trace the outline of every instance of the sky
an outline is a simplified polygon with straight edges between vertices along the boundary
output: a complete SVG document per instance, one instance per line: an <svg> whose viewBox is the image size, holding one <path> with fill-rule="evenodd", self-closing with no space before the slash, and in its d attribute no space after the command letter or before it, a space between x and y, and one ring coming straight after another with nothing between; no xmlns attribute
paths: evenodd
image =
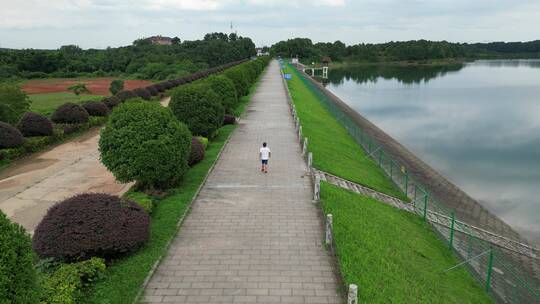
<svg viewBox="0 0 540 304"><path fill-rule="evenodd" d="M102 48L129 45L133 40L158 34L188 40L201 39L207 32L231 32L230 22L239 35L252 38L257 46L270 45L278 41L296 37L307 37L316 42L332 42L338 39L347 44L372 43L418 39L441 40L456 42L523 41L540 39L540 0L301 0L17 0L0 0L0 48L41 48L54 49L66 44L76 44L83 48Z"/></svg>

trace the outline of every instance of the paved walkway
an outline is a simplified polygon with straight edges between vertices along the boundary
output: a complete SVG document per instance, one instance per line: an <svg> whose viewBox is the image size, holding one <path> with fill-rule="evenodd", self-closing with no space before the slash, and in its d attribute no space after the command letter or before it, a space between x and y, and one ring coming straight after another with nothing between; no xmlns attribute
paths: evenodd
<svg viewBox="0 0 540 304"><path fill-rule="evenodd" d="M311 199L311 184L296 136L277 62L273 60L239 126L235 131L203 188L190 213L172 244L168 254L161 263L145 290L144 301L152 303L171 302L186 303L340 303L341 299L337 293L338 286L331 259L323 245L322 221L319 208ZM272 150L269 174L259 172L258 150L264 140Z"/></svg>

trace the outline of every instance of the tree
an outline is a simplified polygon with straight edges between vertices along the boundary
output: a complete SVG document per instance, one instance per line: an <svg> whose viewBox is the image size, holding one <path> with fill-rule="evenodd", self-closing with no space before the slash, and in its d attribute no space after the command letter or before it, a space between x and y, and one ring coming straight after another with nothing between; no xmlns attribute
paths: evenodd
<svg viewBox="0 0 540 304"><path fill-rule="evenodd" d="M114 79L110 84L110 86L109 91L110 91L112 95L116 95L116 94L124 89L124 81L119 79Z"/></svg>
<svg viewBox="0 0 540 304"><path fill-rule="evenodd" d="M80 83L76 84L67 88L68 90L73 92L74 94L78 96L79 95L82 93L91 93L89 89L85 86L87 85L83 83Z"/></svg>
<svg viewBox="0 0 540 304"><path fill-rule="evenodd" d="M180 45L181 41L179 37L173 37L171 41L173 45Z"/></svg>
<svg viewBox="0 0 540 304"><path fill-rule="evenodd" d="M6 85L0 85L0 121L1 121L13 124L17 122L24 113L29 110L31 102L27 95L21 90L18 86L5 84Z"/></svg>

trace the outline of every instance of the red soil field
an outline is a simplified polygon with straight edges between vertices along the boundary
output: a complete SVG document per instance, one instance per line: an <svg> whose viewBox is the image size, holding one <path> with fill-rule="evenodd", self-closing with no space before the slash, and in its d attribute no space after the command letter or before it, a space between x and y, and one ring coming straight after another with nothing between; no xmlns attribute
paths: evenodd
<svg viewBox="0 0 540 304"><path fill-rule="evenodd" d="M111 77L103 77L101 78L65 78L43 79L34 79L26 82L21 86L22 90L28 94L54 93L59 92L71 92L66 88L78 83L85 83L87 88L91 91L91 94L98 95L110 95L109 88L111 81L115 79ZM139 87L143 87L153 84L149 81L143 80L124 80L124 88L127 90L131 90Z"/></svg>

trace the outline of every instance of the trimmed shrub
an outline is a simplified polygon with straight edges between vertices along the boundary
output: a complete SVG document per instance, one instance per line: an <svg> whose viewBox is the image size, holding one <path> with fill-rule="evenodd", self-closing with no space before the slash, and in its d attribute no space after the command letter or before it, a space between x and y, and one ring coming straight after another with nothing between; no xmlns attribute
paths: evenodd
<svg viewBox="0 0 540 304"><path fill-rule="evenodd" d="M233 81L226 77L221 75L219 76L211 76L206 80L214 92L221 96L222 104L226 113L228 114L233 113L236 108L238 101L235 88Z"/></svg>
<svg viewBox="0 0 540 304"><path fill-rule="evenodd" d="M249 87L250 83L248 77L249 79L249 77L241 67L235 67L227 70L222 74L232 80L235 86L236 92L237 97L240 98L241 96L245 96L248 92Z"/></svg>
<svg viewBox="0 0 540 304"><path fill-rule="evenodd" d="M114 96L117 98L122 102L123 102L129 99L137 98L138 97L133 91L129 91L123 90L125 91L121 91L117 94Z"/></svg>
<svg viewBox="0 0 540 304"><path fill-rule="evenodd" d="M53 125L47 116L36 113L30 112L26 112L22 117L18 123L17 127L22 134L26 137L45 136L51 136L53 133Z"/></svg>
<svg viewBox="0 0 540 304"><path fill-rule="evenodd" d="M17 86L8 84L0 84L0 121L6 122L10 123L15 124L20 118L30 107L31 102L27 95Z"/></svg>
<svg viewBox="0 0 540 304"><path fill-rule="evenodd" d="M146 86L147 91L153 96L157 96L159 94L159 90L154 86L156 85L152 85L147 87Z"/></svg>
<svg viewBox="0 0 540 304"><path fill-rule="evenodd" d="M67 124L78 124L87 122L89 117L88 112L84 108L79 105L72 103L66 103L55 110L51 117L52 121L56 123Z"/></svg>
<svg viewBox="0 0 540 304"><path fill-rule="evenodd" d="M147 101L150 100L152 95L151 94L146 88L137 88L132 91L137 95L137 96L142 98Z"/></svg>
<svg viewBox="0 0 540 304"><path fill-rule="evenodd" d="M25 231L23 227L15 223L11 223L4 213L0 211L0 303L38 303L38 279L36 271L34 267L35 255L32 250L30 237Z"/></svg>
<svg viewBox="0 0 540 304"><path fill-rule="evenodd" d="M178 121L173 115L170 110L155 103L148 103L139 99L125 103L115 109L105 127L102 131L99 143L99 148L102 162L115 176L121 182L137 181L141 186L162 188L175 184L181 178L188 168L188 161L191 143L191 134L186 125Z"/></svg>
<svg viewBox="0 0 540 304"><path fill-rule="evenodd" d="M0 122L0 149L9 148L14 148L19 146L23 144L24 140L23 136L19 130L5 122Z"/></svg>
<svg viewBox="0 0 540 304"><path fill-rule="evenodd" d="M110 110L105 103L98 101L88 101L90 102L86 102L83 106L90 116L98 116L103 117L109 115L110 111Z"/></svg>
<svg viewBox="0 0 540 304"><path fill-rule="evenodd" d="M113 96L124 89L124 81L119 79L114 79L110 84L109 91L110 91Z"/></svg>
<svg viewBox="0 0 540 304"><path fill-rule="evenodd" d="M136 203L140 206L148 213L152 213L153 206L153 202L151 197L148 195L142 192L127 192L124 197Z"/></svg>
<svg viewBox="0 0 540 304"><path fill-rule="evenodd" d="M113 109L116 106L120 104L121 104L122 101L117 97L115 96L109 96L111 97L107 97L101 100L109 109Z"/></svg>
<svg viewBox="0 0 540 304"><path fill-rule="evenodd" d="M192 166L198 163L204 159L205 150L205 146L199 141L197 137L192 137L191 144L191 150L189 160L189 166Z"/></svg>
<svg viewBox="0 0 540 304"><path fill-rule="evenodd" d="M232 125L236 123L236 117L234 115L226 114L224 117L223 125Z"/></svg>
<svg viewBox="0 0 540 304"><path fill-rule="evenodd" d="M208 137L212 136L217 129L222 125L224 112L220 97L207 85L201 84L192 84L179 87L173 93L169 106L174 114L180 121L185 122L193 134Z"/></svg>
<svg viewBox="0 0 540 304"><path fill-rule="evenodd" d="M148 214L134 202L112 195L97 193L87 193L74 196L63 201L50 208L36 229L33 238L33 247L36 253L42 258L66 259L71 261L96 257L107 259L115 258L135 250L148 240L149 232L149 226L150 220Z"/></svg>
<svg viewBox="0 0 540 304"><path fill-rule="evenodd" d="M52 303L73 304L79 303L83 294L83 288L100 277L106 268L105 261L100 258L92 257L91 259L73 264L62 264L54 272L42 275L41 284L42 290L41 303L54 304Z"/></svg>
<svg viewBox="0 0 540 304"><path fill-rule="evenodd" d="M159 92L164 92L166 89L165 85L166 86L164 83L158 83L154 85Z"/></svg>
<svg viewBox="0 0 540 304"><path fill-rule="evenodd" d="M209 141L207 137L197 136L197 138L203 145L206 151L207 146L208 148L208 143Z"/></svg>

